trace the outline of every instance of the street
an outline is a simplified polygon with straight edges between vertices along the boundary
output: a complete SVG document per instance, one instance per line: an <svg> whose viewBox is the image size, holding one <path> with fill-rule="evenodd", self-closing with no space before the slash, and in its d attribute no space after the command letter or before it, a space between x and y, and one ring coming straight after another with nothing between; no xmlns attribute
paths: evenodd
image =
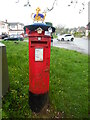
<svg viewBox="0 0 90 120"><path fill-rule="evenodd" d="M83 53L88 54L90 54L90 53L88 53L88 39L86 38L75 38L74 41L59 41L56 39L53 40L53 46L67 49L72 50L73 50Z"/></svg>
<svg viewBox="0 0 90 120"><path fill-rule="evenodd" d="M58 41L57 39L53 39L53 46L61 48L65 48L66 49L78 51L78 52L88 54L90 55L90 50L88 50L89 48L88 49L88 44L90 44L90 40L89 40L86 38L75 38L74 41ZM24 42L28 42L28 40L24 40ZM1 39L1 41L2 41L2 40ZM51 44L52 44L52 43L51 42Z"/></svg>

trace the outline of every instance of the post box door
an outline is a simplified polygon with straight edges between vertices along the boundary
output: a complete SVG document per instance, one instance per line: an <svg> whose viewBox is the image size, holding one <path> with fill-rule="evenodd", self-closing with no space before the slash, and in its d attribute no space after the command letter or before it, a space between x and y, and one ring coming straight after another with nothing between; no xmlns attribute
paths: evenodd
<svg viewBox="0 0 90 120"><path fill-rule="evenodd" d="M44 93L48 91L49 91L49 79L50 63L50 38L46 38L48 39L45 41L42 40L42 41L37 42L35 37L35 40L31 38L29 40L29 59L30 57L29 62L29 90L34 93L41 94L39 93Z"/></svg>

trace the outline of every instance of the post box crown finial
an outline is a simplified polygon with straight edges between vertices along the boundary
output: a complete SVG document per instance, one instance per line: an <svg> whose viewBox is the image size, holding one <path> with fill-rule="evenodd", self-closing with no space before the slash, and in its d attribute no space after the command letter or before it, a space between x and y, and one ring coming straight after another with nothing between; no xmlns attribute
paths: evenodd
<svg viewBox="0 0 90 120"><path fill-rule="evenodd" d="M32 13L31 16L33 20L39 22L37 21L42 21L42 23L45 19L46 15L45 11L43 14L39 13L41 10L39 7L37 7L36 12L36 14Z"/></svg>

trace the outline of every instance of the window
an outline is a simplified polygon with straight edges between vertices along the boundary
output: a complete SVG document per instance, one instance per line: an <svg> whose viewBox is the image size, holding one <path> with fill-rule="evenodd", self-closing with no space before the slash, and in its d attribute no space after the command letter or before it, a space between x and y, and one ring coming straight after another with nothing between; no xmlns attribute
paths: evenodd
<svg viewBox="0 0 90 120"><path fill-rule="evenodd" d="M11 25L11 28L15 28L15 25Z"/></svg>
<svg viewBox="0 0 90 120"><path fill-rule="evenodd" d="M65 37L72 36L70 35L65 35Z"/></svg>

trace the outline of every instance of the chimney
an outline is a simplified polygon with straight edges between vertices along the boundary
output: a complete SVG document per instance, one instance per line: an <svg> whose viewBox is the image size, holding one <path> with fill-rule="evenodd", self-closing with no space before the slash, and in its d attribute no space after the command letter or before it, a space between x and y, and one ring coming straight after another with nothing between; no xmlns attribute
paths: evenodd
<svg viewBox="0 0 90 120"><path fill-rule="evenodd" d="M7 24L7 19L5 21Z"/></svg>

